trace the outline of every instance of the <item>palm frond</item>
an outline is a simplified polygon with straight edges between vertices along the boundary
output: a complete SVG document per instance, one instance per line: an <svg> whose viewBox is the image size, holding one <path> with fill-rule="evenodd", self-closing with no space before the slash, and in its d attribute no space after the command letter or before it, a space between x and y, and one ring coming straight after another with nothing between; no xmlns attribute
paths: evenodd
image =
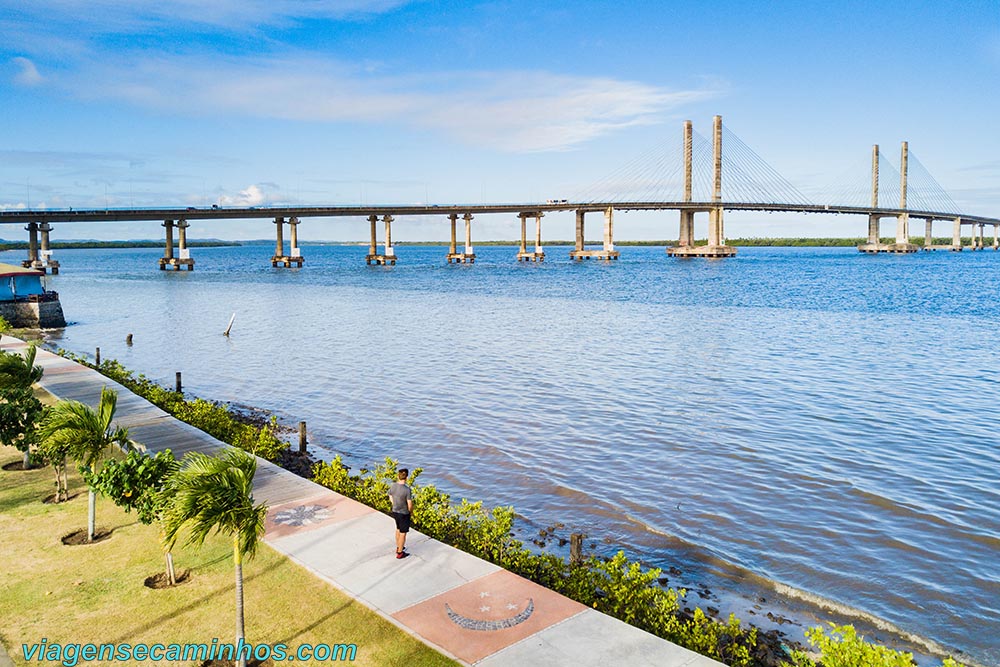
<svg viewBox="0 0 1000 667"><path fill-rule="evenodd" d="M127 446L129 432L124 428L111 426L118 396L115 392L105 387L102 392L97 412L79 401L60 401L49 410L40 427L40 435L42 439L67 448L71 456L84 466L92 468L102 459L110 448L115 444Z"/></svg>
<svg viewBox="0 0 1000 667"><path fill-rule="evenodd" d="M40 379L44 370L39 366L35 366L34 363L37 351L35 345L30 345L23 355L0 352L0 389L7 388L24 388L29 387Z"/></svg>
<svg viewBox="0 0 1000 667"><path fill-rule="evenodd" d="M168 501L164 516L165 543L169 547L173 546L182 527L187 525L190 531L186 543L190 545L201 545L208 535L214 532L237 538L240 552L247 558L252 558L264 529L267 506L253 504L252 486L256 468L256 459L237 449L228 449L216 457L194 452L187 454L182 461L179 469L170 479L165 490Z"/></svg>

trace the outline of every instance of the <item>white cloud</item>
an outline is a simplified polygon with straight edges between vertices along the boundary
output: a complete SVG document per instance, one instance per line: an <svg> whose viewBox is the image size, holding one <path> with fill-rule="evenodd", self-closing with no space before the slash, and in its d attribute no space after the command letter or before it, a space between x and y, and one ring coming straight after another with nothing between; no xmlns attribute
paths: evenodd
<svg viewBox="0 0 1000 667"><path fill-rule="evenodd" d="M149 108L185 113L216 113L319 122L372 122L395 123L438 130L471 145L509 152L563 150L626 126L659 122L668 111L715 94L711 89L673 91L641 82L536 72L459 72L398 77L308 56L245 60L161 56L132 59L127 65L92 64L65 81L79 96L119 98Z"/></svg>
<svg viewBox="0 0 1000 667"><path fill-rule="evenodd" d="M254 183L234 196L225 195L221 195L217 200L218 205L223 206L247 207L264 205L268 201L261 187Z"/></svg>
<svg viewBox="0 0 1000 667"><path fill-rule="evenodd" d="M10 61L18 67L19 71L14 78L15 82L21 85L30 86L35 86L41 83L43 79L36 66L32 61L24 57L15 57Z"/></svg>

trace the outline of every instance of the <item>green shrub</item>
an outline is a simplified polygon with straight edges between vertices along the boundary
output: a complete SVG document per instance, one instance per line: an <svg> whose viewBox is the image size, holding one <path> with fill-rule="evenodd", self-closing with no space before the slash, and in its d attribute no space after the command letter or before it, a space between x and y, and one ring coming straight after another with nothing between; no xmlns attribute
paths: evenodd
<svg viewBox="0 0 1000 667"><path fill-rule="evenodd" d="M785 667L855 667L910 667L914 664L912 654L895 650L866 642L863 636L858 636L854 627L850 625L838 626L830 622L830 631L828 635L821 625L807 630L805 634L810 644L820 652L819 664L803 652L792 651L792 662L784 663ZM964 667L952 659L947 657L941 667Z"/></svg>
<svg viewBox="0 0 1000 667"><path fill-rule="evenodd" d="M107 461L98 473L85 473L84 478L89 486L129 512L134 509L141 523L148 525L159 519L164 504L163 497L160 492L168 477L177 470L178 464L172 452L168 449L150 456L136 450L130 450L123 459L114 459Z"/></svg>
<svg viewBox="0 0 1000 667"><path fill-rule="evenodd" d="M224 442L271 461L275 460L290 445L276 436L277 420L273 415L268 423L260 427L244 423L222 404L198 398L187 400L180 393L168 390L141 374L136 375L114 359L106 359L97 367L85 358L60 349L59 354L83 365L91 367L162 409L176 418L195 427Z"/></svg>
<svg viewBox="0 0 1000 667"><path fill-rule="evenodd" d="M6 333L10 331L12 327L8 321L0 315L0 334Z"/></svg>

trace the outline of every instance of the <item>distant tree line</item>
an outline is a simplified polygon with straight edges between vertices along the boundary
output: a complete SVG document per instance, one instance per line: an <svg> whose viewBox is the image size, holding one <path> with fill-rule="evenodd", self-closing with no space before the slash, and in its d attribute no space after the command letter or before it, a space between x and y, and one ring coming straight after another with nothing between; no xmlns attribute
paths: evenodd
<svg viewBox="0 0 1000 667"><path fill-rule="evenodd" d="M118 240L112 241L82 240L80 241L54 241L49 245L53 250L62 249L124 248L159 248L164 246L164 240ZM244 244L238 241L210 240L188 240L187 247L218 247L239 246ZM14 241L0 240L0 251L5 250L28 249L29 242L22 241Z"/></svg>

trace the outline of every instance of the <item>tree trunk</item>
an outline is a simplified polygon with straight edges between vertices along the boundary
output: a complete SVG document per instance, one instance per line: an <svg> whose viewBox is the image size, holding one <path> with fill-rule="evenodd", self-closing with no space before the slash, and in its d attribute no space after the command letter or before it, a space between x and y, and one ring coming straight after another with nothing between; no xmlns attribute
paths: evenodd
<svg viewBox="0 0 1000 667"><path fill-rule="evenodd" d="M61 466L60 470L61 484L61 491L63 501L68 501L68 475L66 467L64 462Z"/></svg>
<svg viewBox="0 0 1000 667"><path fill-rule="evenodd" d="M58 503L62 501L62 480L59 466L53 463L53 468L55 476L56 483L55 498L55 502Z"/></svg>
<svg viewBox="0 0 1000 667"><path fill-rule="evenodd" d="M174 567L172 558L172 554L169 550L165 552L166 568L166 573L168 581L170 586L176 586L176 579Z"/></svg>
<svg viewBox="0 0 1000 667"><path fill-rule="evenodd" d="M22 466L24 470L29 470L31 467L31 456L30 449L25 449L23 456L23 462Z"/></svg>
<svg viewBox="0 0 1000 667"><path fill-rule="evenodd" d="M244 630L244 605L243 588L242 565L242 556L239 546L239 538L235 535L234 541L235 586L236 590L236 643L239 648L241 641L245 639ZM246 667L246 657L241 653L238 657L237 663L238 667Z"/></svg>
<svg viewBox="0 0 1000 667"><path fill-rule="evenodd" d="M93 541L95 532L96 514L96 493L91 489L88 493L88 542Z"/></svg>

